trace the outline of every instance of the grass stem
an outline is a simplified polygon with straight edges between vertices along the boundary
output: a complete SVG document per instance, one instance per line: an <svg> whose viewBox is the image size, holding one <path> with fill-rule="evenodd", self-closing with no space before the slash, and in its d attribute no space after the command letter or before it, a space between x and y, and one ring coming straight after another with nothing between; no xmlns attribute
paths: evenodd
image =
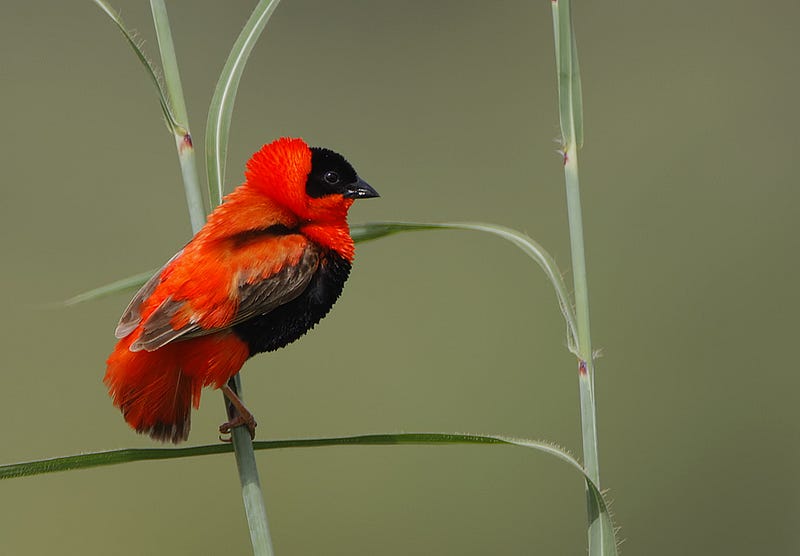
<svg viewBox="0 0 800 556"><path fill-rule="evenodd" d="M578 149L583 140L583 119L581 86L576 44L569 0L551 0L552 7L558 82L559 110L561 129L572 268L577 336L577 347L583 456L586 474L596 486L600 486L596 408L594 388L594 364L590 330L589 303L578 167ZM603 531L591 501L591 493L587 484L587 492L589 555L604 554L606 544Z"/></svg>
<svg viewBox="0 0 800 556"><path fill-rule="evenodd" d="M197 233L206 221L207 209L204 202L198 174L193 143L189 128L188 117L170 25L164 0L151 0L151 8L163 67L165 85L170 107L177 121L177 125L171 126L176 144L193 233Z"/></svg>
<svg viewBox="0 0 800 556"><path fill-rule="evenodd" d="M584 463L588 474L595 483L599 485L599 471L598 448L594 391L594 367L590 329L588 289L578 173L577 148L574 142L565 153L565 179L573 274L573 280L578 342L578 361L580 393Z"/></svg>
<svg viewBox="0 0 800 556"><path fill-rule="evenodd" d="M199 181L194 148L188 125L188 119L171 31L164 0L151 0L151 7L163 66L165 83L170 105L180 124L172 127L176 143L193 232L197 233L206 221L206 208L203 202L203 196ZM255 556L272 556L273 550L267 520L266 507L261 489L252 441L245 427L236 427L232 432L232 439L245 509L253 550ZM234 379L237 392L241 393L241 384L238 374Z"/></svg>
<svg viewBox="0 0 800 556"><path fill-rule="evenodd" d="M236 463L242 489L242 495L251 538L254 556L270 556L274 555L265 504L254 454L253 441L246 426L238 426L231 430L231 439L234 449ZM240 375L236 374L228 383L237 395L242 398L242 389ZM233 418L235 414L233 406L225 400L228 417Z"/></svg>

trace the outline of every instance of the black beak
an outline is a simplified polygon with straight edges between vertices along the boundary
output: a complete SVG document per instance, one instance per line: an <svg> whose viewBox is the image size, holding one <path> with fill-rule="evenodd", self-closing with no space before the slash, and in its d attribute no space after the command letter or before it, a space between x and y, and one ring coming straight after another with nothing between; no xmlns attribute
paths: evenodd
<svg viewBox="0 0 800 556"><path fill-rule="evenodd" d="M346 186L343 196L346 198L358 199L367 198L374 198L380 196L376 190L366 182L359 177L356 182Z"/></svg>

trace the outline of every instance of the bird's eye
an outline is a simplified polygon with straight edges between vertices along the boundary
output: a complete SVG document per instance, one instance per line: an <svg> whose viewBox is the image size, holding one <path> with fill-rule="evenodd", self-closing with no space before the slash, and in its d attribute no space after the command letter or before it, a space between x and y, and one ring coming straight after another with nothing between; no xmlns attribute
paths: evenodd
<svg viewBox="0 0 800 556"><path fill-rule="evenodd" d="M340 179L339 174L333 171L329 171L324 174L323 178L327 183L331 185L335 185L339 183Z"/></svg>

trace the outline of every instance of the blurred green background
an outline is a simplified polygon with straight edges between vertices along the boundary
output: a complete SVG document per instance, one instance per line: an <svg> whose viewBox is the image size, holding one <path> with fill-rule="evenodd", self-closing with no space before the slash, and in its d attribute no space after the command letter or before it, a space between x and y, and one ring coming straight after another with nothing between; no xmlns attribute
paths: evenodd
<svg viewBox="0 0 800 556"><path fill-rule="evenodd" d="M597 377L602 480L610 491L626 554L795 554L800 552L796 357L798 290L797 90L800 4L792 1L575 2L574 11L584 84L586 139L581 165L594 341L603 351ZM0 19L0 102L3 196L0 206L3 385L0 389L1 463L153 443L127 429L100 381L128 293L69 309L51 309L48 304L101 284L158 266L187 241L190 231L175 153L150 83L117 30L91 2L4 2ZM244 162L262 143L285 134L342 151L383 197L354 207L351 220L483 220L522 229L547 247L567 271L569 255L558 130L550 6L547 1L340 2L283 0L249 62L236 104L228 169L229 185L240 183ZM508 243L475 233L435 232L398 236L359 246L355 271L334 313L300 343L246 364L246 398L260 421L260 439L404 431L453 431L506 434L553 441L580 452L578 392L574 358L564 349L564 328L553 293L539 269ZM583 554L586 548L583 485L572 469L535 452L505 447L333 447L258 454L277 554ZM131 464L0 483L0 554L248 554L249 542L232 456ZM205 112L219 71L253 1L168 3L196 142L201 143ZM223 414L220 394L208 392L194 420L190 444L213 443ZM138 29L152 58L157 57L147 2L115 1L128 25Z"/></svg>

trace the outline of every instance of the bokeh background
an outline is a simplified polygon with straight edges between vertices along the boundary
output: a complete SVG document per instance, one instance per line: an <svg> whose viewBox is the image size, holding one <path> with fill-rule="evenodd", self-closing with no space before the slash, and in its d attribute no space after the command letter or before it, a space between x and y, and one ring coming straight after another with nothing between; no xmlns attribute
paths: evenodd
<svg viewBox="0 0 800 556"><path fill-rule="evenodd" d="M611 495L626 554L793 554L800 553L797 398L798 271L797 101L800 4L789 0L762 3L733 0L576 2L574 9L584 86L586 139L581 165L594 341L603 351L597 377L602 478ZM174 148L146 75L115 28L91 2L3 2L0 23L1 308L0 463L153 443L128 430L100 383L117 319L129 299L128 293L64 310L49 305L81 291L160 265L191 236ZM356 205L351 220L482 220L521 229L545 245L568 272L569 254L558 131L550 6L545 0L380 2L284 0L251 58L240 89L231 134L228 184L240 183L244 162L262 143L286 134L343 151L383 198ZM246 400L259 419L261 439L394 431L454 431L505 434L553 441L580 453L577 375L554 295L538 267L502 240L474 233L433 232L392 237L360 246L354 273L334 313L300 343L246 364ZM536 452L504 447L331 447L258 454L277 554L584 554L585 548L584 486L573 470ZM0 483L0 552L4 554L248 554L249 542L232 456L131 464ZM254 2L170 1L169 6L196 143L201 146L206 107L227 53ZM214 443L223 414L220 395L208 392L194 418L191 444ZM158 58L146 1L115 0L128 25L138 29L152 58Z"/></svg>

